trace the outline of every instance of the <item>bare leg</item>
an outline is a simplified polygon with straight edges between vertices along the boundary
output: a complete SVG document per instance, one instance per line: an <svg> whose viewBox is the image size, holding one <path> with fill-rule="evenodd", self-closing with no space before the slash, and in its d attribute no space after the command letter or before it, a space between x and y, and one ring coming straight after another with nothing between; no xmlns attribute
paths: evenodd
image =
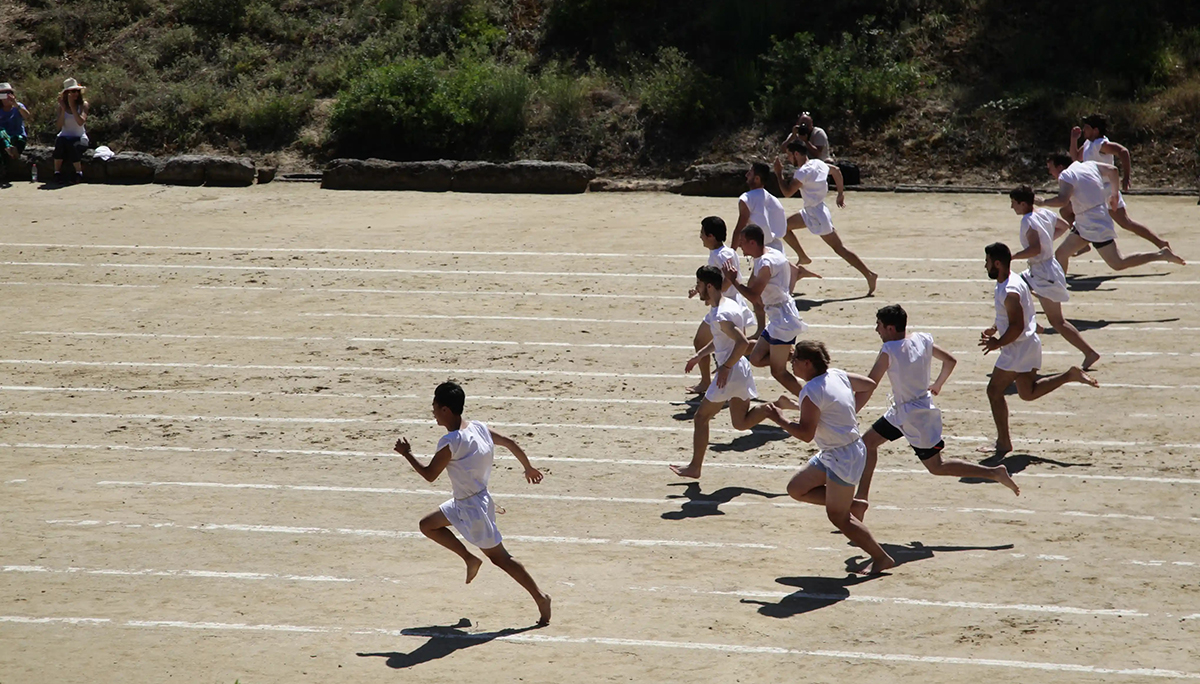
<svg viewBox="0 0 1200 684"><path fill-rule="evenodd" d="M1038 378L1035 370L1027 373L1016 374L1015 380L1020 398L1026 401L1034 401L1070 382L1076 382L1094 387L1100 386L1097 381L1077 367L1072 367L1068 371L1052 376Z"/></svg>
<svg viewBox="0 0 1200 684"><path fill-rule="evenodd" d="M502 569L530 593L538 607L540 616L537 625L542 626L549 624L551 616L551 599L549 595L541 592L538 586L521 563L511 556L502 544L481 551L497 566Z"/></svg>
<svg viewBox="0 0 1200 684"><path fill-rule="evenodd" d="M920 461L932 475L966 478L986 479L1002 484L1019 496L1021 491L1011 477L1004 465L989 467L957 459L943 459L939 453L931 458Z"/></svg>
<svg viewBox="0 0 1200 684"><path fill-rule="evenodd" d="M855 498L864 501L869 500L869 491L878 458L878 448L888 441L873 429L869 429L862 437L866 450L866 464L859 482ZM861 520L865 517L865 509L860 517Z"/></svg>
<svg viewBox="0 0 1200 684"><path fill-rule="evenodd" d="M1084 340L1078 329L1063 316L1061 303L1038 296L1040 302L1052 327L1063 336L1065 340L1084 354L1083 369L1090 369L1102 356Z"/></svg>
<svg viewBox="0 0 1200 684"><path fill-rule="evenodd" d="M769 365L770 361L770 352L772 346L765 338L760 337L756 342L747 357L752 366L757 367L763 367Z"/></svg>
<svg viewBox="0 0 1200 684"><path fill-rule="evenodd" d="M769 413L768 404L760 404L752 408L749 400L738 398L729 399L729 408L732 425L736 430L748 430L766 420Z"/></svg>
<svg viewBox="0 0 1200 684"><path fill-rule="evenodd" d="M791 355L791 345L770 345L770 364L772 376L789 392L795 396L799 396L802 388L799 382L790 371L788 366Z"/></svg>
<svg viewBox="0 0 1200 684"><path fill-rule="evenodd" d="M1169 248L1169 242L1163 239L1146 226L1134 220L1129 216L1125 207L1121 207L1116 210L1110 210L1110 215L1118 225L1151 243L1160 249Z"/></svg>
<svg viewBox="0 0 1200 684"><path fill-rule="evenodd" d="M761 301L750 301L751 305L755 315L757 323L757 327L755 333L749 337L751 338L761 338L762 333L765 328L766 320L765 308Z"/></svg>
<svg viewBox="0 0 1200 684"><path fill-rule="evenodd" d="M687 388L687 391L696 394L702 394L706 392L711 381L711 354L701 359L698 365L700 369L701 377L700 382L691 387ZM697 330L693 341L695 350L698 352L706 346L712 341L712 336L710 326L702 321Z"/></svg>
<svg viewBox="0 0 1200 684"><path fill-rule="evenodd" d="M806 265L812 262L811 258L804 251L796 235L797 230L806 227L800 214L796 213L787 218L787 231L783 239L786 243L794 249L797 255L799 265Z"/></svg>
<svg viewBox="0 0 1200 684"><path fill-rule="evenodd" d="M822 506L826 506L826 486L827 480L825 472L820 468L806 463L788 483L787 490L790 496L797 501ZM850 511L852 515L861 520L869 505L867 501L857 499L852 501Z"/></svg>
<svg viewBox="0 0 1200 684"><path fill-rule="evenodd" d="M710 422L723 407L723 403L715 402L703 399L693 418L694 429L693 440L693 457L688 466L684 467L673 465L669 466L675 474L683 477L699 479L701 473L702 465L709 443Z"/></svg>
<svg viewBox="0 0 1200 684"><path fill-rule="evenodd" d="M877 285L878 275L869 269L855 253L850 250L842 243L838 235L835 231L820 237L843 259L862 274L867 281L869 287L868 296L873 294Z"/></svg>
<svg viewBox="0 0 1200 684"><path fill-rule="evenodd" d="M421 519L420 524L420 530L427 537L460 556L467 565L466 581L467 585L475 578L482 564L482 560L470 553L465 546L449 528L451 524L447 518L439 509Z"/></svg>
<svg viewBox="0 0 1200 684"><path fill-rule="evenodd" d="M1072 232L1068 234L1059 245L1055 252L1055 259L1059 262L1063 269L1064 273L1068 272L1069 261L1071 257L1075 255L1077 251L1080 247L1089 243L1077 234Z"/></svg>
<svg viewBox="0 0 1200 684"><path fill-rule="evenodd" d="M1106 263L1114 270L1118 271L1158 261L1166 261L1185 266L1185 261L1174 253L1169 247L1163 248L1156 252L1137 253L1126 256L1122 255L1115 241L1097 249Z"/></svg>
<svg viewBox="0 0 1200 684"><path fill-rule="evenodd" d="M1005 392L1017 377L1017 373L994 368L992 375L986 390L997 431L997 438L994 448L980 448L978 451L992 453L999 456L1012 451L1011 436L1009 430L1009 412L1005 396Z"/></svg>
<svg viewBox="0 0 1200 684"><path fill-rule="evenodd" d="M866 526L852 514L851 507L854 502L854 487L826 481L826 510L828 519L848 538L871 557L871 564L857 572L864 574L878 574L896 565L895 561L882 549Z"/></svg>

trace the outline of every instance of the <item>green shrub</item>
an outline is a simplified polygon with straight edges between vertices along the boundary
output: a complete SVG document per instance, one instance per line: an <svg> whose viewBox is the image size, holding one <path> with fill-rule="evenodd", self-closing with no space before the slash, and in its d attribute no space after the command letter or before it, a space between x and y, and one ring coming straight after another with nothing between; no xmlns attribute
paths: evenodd
<svg viewBox="0 0 1200 684"><path fill-rule="evenodd" d="M178 0L177 10L181 19L185 22L212 32L225 34L234 33L241 29L246 15L247 5L247 0Z"/></svg>
<svg viewBox="0 0 1200 684"><path fill-rule="evenodd" d="M266 92L236 93L228 99L222 110L214 115L214 121L224 125L232 135L243 137L248 147L255 149L269 149L287 146L295 140L301 128L307 120L313 105L313 97L304 93L295 94L270 91Z"/></svg>
<svg viewBox="0 0 1200 684"><path fill-rule="evenodd" d="M446 59L415 57L384 67L372 70L353 80L340 95L330 121L330 132L340 152L353 155L409 159L448 156L475 158L482 156L508 156L514 140L525 128L525 111L532 88L531 78L519 67L501 65L492 61L466 60L451 64Z"/></svg>
<svg viewBox="0 0 1200 684"><path fill-rule="evenodd" d="M652 65L638 74L635 79L637 91L643 108L648 114L654 124L673 129L695 129L709 126L715 121L717 100L715 96L716 86L714 80L702 71L681 51L672 47L666 47L659 50Z"/></svg>

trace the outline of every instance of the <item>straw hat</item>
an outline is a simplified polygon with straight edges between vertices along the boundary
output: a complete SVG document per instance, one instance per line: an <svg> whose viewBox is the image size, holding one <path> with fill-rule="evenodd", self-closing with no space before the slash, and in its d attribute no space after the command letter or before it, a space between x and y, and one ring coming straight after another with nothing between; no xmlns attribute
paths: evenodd
<svg viewBox="0 0 1200 684"><path fill-rule="evenodd" d="M14 90L10 83L6 82L0 82L0 92L10 92Z"/></svg>
<svg viewBox="0 0 1200 684"><path fill-rule="evenodd" d="M67 78L63 83L63 90L60 91L60 95L68 91L73 90L83 91L87 88L80 86L75 78Z"/></svg>

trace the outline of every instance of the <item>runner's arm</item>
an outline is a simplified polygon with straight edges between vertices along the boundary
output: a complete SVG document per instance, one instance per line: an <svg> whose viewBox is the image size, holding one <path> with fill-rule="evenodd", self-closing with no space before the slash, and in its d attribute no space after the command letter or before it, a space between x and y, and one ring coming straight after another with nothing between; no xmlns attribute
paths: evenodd
<svg viewBox="0 0 1200 684"><path fill-rule="evenodd" d="M724 272L726 275L726 281L733 285L742 295L753 302L757 302L761 303L761 294L765 288L771 276L771 272L769 267L765 266L756 273L752 275L747 284L744 285L730 276L732 269L727 268Z"/></svg>
<svg viewBox="0 0 1200 684"><path fill-rule="evenodd" d="M998 339L992 336L980 340L980 344L984 349L984 354L1000 348L1015 341L1023 332L1022 309L1019 295L1010 291L1005 298L1005 305L1008 321L1008 326L1004 334ZM992 328L993 334L996 329Z"/></svg>
<svg viewBox="0 0 1200 684"><path fill-rule="evenodd" d="M402 437L396 443L394 450L406 458L416 472L429 482L435 481L445 469L451 459L451 451L449 446L444 447L435 454L428 465L422 465L412 454L410 444L406 438Z"/></svg>
<svg viewBox="0 0 1200 684"><path fill-rule="evenodd" d="M728 370L732 368L749 350L750 344L743 331L743 330L730 321L721 321L721 328L722 332L735 341L735 346L729 357L720 368Z"/></svg>
<svg viewBox="0 0 1200 684"><path fill-rule="evenodd" d="M1058 194L1052 198L1046 199L1035 198L1035 205L1051 208L1061 208L1069 205L1073 189L1071 185L1060 180Z"/></svg>
<svg viewBox="0 0 1200 684"><path fill-rule="evenodd" d="M772 414L772 418L791 436L805 442L811 442L814 438L821 411L809 398L805 397L801 403L801 413L799 422L791 422L784 419L777 411Z"/></svg>
<svg viewBox="0 0 1200 684"><path fill-rule="evenodd" d="M878 355L868 375L869 378L878 384L882 379L888 369L890 361L890 357L885 353L881 351Z"/></svg>
<svg viewBox="0 0 1200 684"><path fill-rule="evenodd" d="M1110 154L1115 156L1119 160L1122 177L1121 189L1128 192L1130 186L1131 164L1131 156L1129 150L1124 146L1110 141L1101 145L1101 152L1105 154Z"/></svg>
<svg viewBox="0 0 1200 684"><path fill-rule="evenodd" d="M710 355L715 351L715 343L711 341L701 349L692 357L688 360L685 366L685 373L690 372L698 362Z"/></svg>
<svg viewBox="0 0 1200 684"><path fill-rule="evenodd" d="M869 377L854 373L846 373L855 396L855 413L859 411L866 405L878 384L876 381Z"/></svg>
<svg viewBox="0 0 1200 684"><path fill-rule="evenodd" d="M792 197L800 188L800 183L794 176L786 180L783 174L783 166L781 160L777 157L774 162L774 172L779 186L784 197Z"/></svg>
<svg viewBox="0 0 1200 684"><path fill-rule="evenodd" d="M527 456L523 450L515 441L510 438L500 434L489 428L490 435L494 444L502 446L510 451L524 468L526 478L530 483L537 484L543 479L543 474L537 469L532 466Z"/></svg>
<svg viewBox="0 0 1200 684"><path fill-rule="evenodd" d="M1115 209L1117 208L1120 198L1119 190L1121 182L1119 170L1115 166L1107 164L1097 164L1100 172L1109 185L1110 189L1109 204L1110 208Z"/></svg>
<svg viewBox="0 0 1200 684"><path fill-rule="evenodd" d="M845 208L844 181L843 176L840 170L836 165L828 164L829 174L834 179L837 194L836 201L838 207Z"/></svg>
<svg viewBox="0 0 1200 684"><path fill-rule="evenodd" d="M1071 225L1061 217L1057 218L1053 238L1056 240L1071 230Z"/></svg>
<svg viewBox="0 0 1200 684"><path fill-rule="evenodd" d="M934 344L932 349L933 357L942 362L941 370L936 380L930 387L930 392L934 395L939 395L942 388L954 369L957 363L957 359L950 353L936 344Z"/></svg>
<svg viewBox="0 0 1200 684"><path fill-rule="evenodd" d="M1082 152L1078 145L1078 140L1082 132L1080 126L1076 126L1071 129L1068 154L1073 161L1082 161Z"/></svg>
<svg viewBox="0 0 1200 684"><path fill-rule="evenodd" d="M1012 260L1024 259L1028 259L1039 254L1041 250L1041 243L1040 234L1035 230L1029 230L1027 233L1029 240L1029 246L1012 255Z"/></svg>

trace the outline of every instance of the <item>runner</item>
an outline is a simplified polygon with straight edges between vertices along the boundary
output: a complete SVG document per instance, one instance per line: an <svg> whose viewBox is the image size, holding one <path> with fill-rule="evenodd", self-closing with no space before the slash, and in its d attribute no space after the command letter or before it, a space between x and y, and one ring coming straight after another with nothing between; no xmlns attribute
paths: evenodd
<svg viewBox="0 0 1200 684"><path fill-rule="evenodd" d="M1034 207L1035 194L1030 186L1022 186L1010 191L1010 206L1017 215L1022 216L1019 234L1022 250L1011 257L1015 260L1027 259L1029 267L1021 275L1039 301L1051 325L1065 340L1084 354L1083 369L1088 371L1102 356L1085 341L1077 328L1063 317L1062 304L1070 299L1062 266L1054 258L1054 240L1071 229L1069 224L1049 209Z"/></svg>
<svg viewBox="0 0 1200 684"><path fill-rule="evenodd" d="M724 244L727 229L724 220L716 216L710 216L703 219L701 223L700 239L709 252L708 265L721 269L728 263L736 270L738 266L737 254L732 249ZM699 361L701 376L700 382L686 390L690 393L705 394L711 382L710 359L706 356ZM707 322L701 321L694 338L694 348L698 352L712 341L711 329ZM724 296L739 303L746 309L744 313L748 326L753 314L746 302L732 285L725 289ZM694 287L688 294L689 298L696 296L698 292ZM762 324L757 322L758 328L757 333L761 333Z"/></svg>
<svg viewBox="0 0 1200 684"><path fill-rule="evenodd" d="M807 381L800 395L800 421L794 423L787 421L775 405L765 407L770 417L792 436L805 442L816 441L819 451L790 481L787 488L790 496L799 501L824 506L829 520L848 538L871 557L871 561L855 571L862 574L878 574L894 566L896 562L881 547L861 520L868 503L854 499L855 486L862 474L866 463L866 450L858 431L857 412L865 404L877 384L869 378L829 367L830 357L824 343L804 339L795 345L792 361L795 374Z"/></svg>
<svg viewBox="0 0 1200 684"><path fill-rule="evenodd" d="M996 281L994 297L996 316L994 325L982 332L979 343L985 354L997 349L1001 350L987 388L987 393L997 430L997 440L993 448L984 447L979 450L1001 456L1012 451L1008 408L1004 392L1015 382L1021 400L1035 401L1069 382L1076 382L1098 387L1099 383L1076 366L1061 374L1039 378L1037 371L1041 367L1042 345L1036 331L1032 294L1024 279L1010 270L1012 256L1008 246L1002 243L993 243L985 248L985 264L989 277Z"/></svg>
<svg viewBox="0 0 1200 684"><path fill-rule="evenodd" d="M495 506L487 487L492 468L495 444L510 450L523 468L526 479L536 485L543 479L542 473L531 465L524 451L511 439L490 430L483 422L466 420L463 416L465 393L455 382L443 382L435 390L432 406L435 421L448 432L439 440L435 454L428 465L422 465L412 454L408 440L402 436L395 444L395 451L405 457L417 473L429 482L435 481L443 471L448 472L454 497L420 520L420 530L427 537L457 554L466 564L466 583L471 583L483 564L448 528L452 526L469 542L479 548L485 556L509 575L531 594L539 610L538 626L548 625L551 617L551 596L542 592L521 563L512 557L504 547L495 519Z"/></svg>
<svg viewBox="0 0 1200 684"><path fill-rule="evenodd" d="M691 462L685 467L670 465L671 470L680 477L699 478L709 442L709 423L728 401L732 426L739 430L748 430L768 417L768 404L750 408L750 400L758 397L750 364L744 356L750 345L744 333L746 309L742 304L721 294L725 281L720 270L712 266L701 266L696 273L696 290L702 301L711 308L703 321L710 327L712 340L687 361L684 372L689 372L702 360L712 354L716 356L718 367L715 379L709 386L694 416L693 454ZM752 226L746 231L761 240L761 230Z"/></svg>
<svg viewBox="0 0 1200 684"><path fill-rule="evenodd" d="M868 283L868 296L873 294L877 285L878 275L869 269L855 253L844 246L833 225L831 213L825 203L825 198L828 192L828 177L833 176L837 191L836 203L840 208L845 206L844 184L840 169L819 159L809 159L807 145L801 141L794 141L786 145L786 155L790 163L797 167L791 179L784 179L782 163L777 157L773 168L785 198L800 192L804 202L804 209L787 218L787 230L793 232L802 227L807 227L811 233L820 237L843 259L862 274ZM800 247L798 238L795 243L788 241L799 253L799 264L808 263L809 259Z"/></svg>
<svg viewBox="0 0 1200 684"><path fill-rule="evenodd" d="M878 450L881 445L905 437L925 468L933 475L991 480L1002 484L1019 496L1020 490L1003 465L988 467L957 459L943 459L942 414L932 402L932 397L939 394L958 362L953 355L936 344L929 333L906 333L907 313L900 305L890 305L878 309L876 331L884 344L869 374L871 380L879 384L886 371L892 390L892 405L884 415L878 419L862 438L866 449L866 465L859 483L856 498L864 501L868 500L871 481L878 459ZM930 382L933 358L942 362L936 381Z"/></svg>

